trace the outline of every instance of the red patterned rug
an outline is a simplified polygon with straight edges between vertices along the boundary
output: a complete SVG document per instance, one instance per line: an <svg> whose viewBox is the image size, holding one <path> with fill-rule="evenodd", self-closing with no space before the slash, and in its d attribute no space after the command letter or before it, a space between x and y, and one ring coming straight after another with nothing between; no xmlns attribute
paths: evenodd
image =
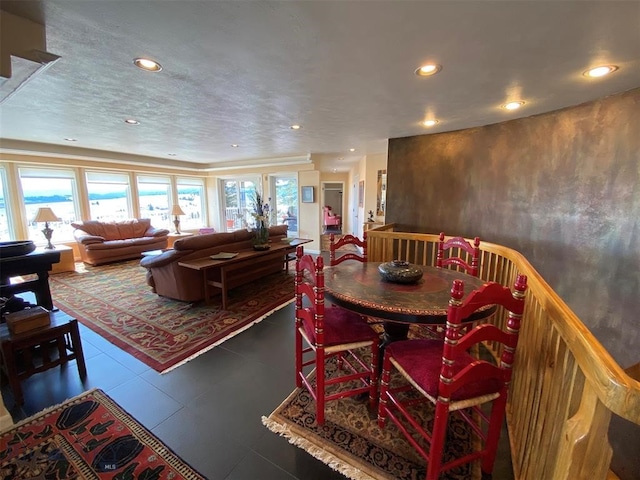
<svg viewBox="0 0 640 480"><path fill-rule="evenodd" d="M216 300L208 306L201 302L193 304L171 300L154 294L145 281L145 269L139 266L139 260L86 268L83 264L77 264L76 272L60 273L49 277L54 304L111 342L134 356L157 371L164 373L203 353L261 320L269 314L293 301L294 292L293 275L284 272L266 276L260 280L231 290L228 297L228 308L224 311Z"/></svg>
<svg viewBox="0 0 640 480"><path fill-rule="evenodd" d="M102 391L92 390L52 408L39 413L21 422L0 435L0 475L5 479L95 479L99 478L122 479L170 479L199 480L205 478L182 460L151 433L138 423Z"/></svg>

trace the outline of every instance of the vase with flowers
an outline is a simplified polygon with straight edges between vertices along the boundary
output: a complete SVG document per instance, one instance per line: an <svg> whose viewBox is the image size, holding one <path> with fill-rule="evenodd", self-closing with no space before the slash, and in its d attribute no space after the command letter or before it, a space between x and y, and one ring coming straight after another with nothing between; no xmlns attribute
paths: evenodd
<svg viewBox="0 0 640 480"><path fill-rule="evenodd" d="M268 203L264 202L261 193L256 190L254 201L253 210L251 213L255 222L253 243L253 248L257 250L266 250L270 248L269 241L269 212L270 208Z"/></svg>

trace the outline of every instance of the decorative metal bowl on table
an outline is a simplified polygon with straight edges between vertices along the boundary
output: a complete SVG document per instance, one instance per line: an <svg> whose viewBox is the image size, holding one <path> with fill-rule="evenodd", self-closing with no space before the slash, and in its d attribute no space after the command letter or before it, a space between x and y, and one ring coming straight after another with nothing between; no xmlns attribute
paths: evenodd
<svg viewBox="0 0 640 480"><path fill-rule="evenodd" d="M409 284L418 282L423 277L423 270L419 267L408 262L399 260L393 260L393 261L380 264L378 269L382 277L387 281L395 283L400 283Z"/></svg>
<svg viewBox="0 0 640 480"><path fill-rule="evenodd" d="M25 255L34 251L36 247L33 241L7 241L3 242L0 242L0 258L5 258Z"/></svg>

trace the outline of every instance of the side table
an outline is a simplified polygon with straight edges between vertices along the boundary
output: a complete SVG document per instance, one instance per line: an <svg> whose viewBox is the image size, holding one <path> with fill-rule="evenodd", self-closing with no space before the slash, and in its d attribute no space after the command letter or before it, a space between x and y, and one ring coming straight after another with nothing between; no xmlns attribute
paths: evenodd
<svg viewBox="0 0 640 480"><path fill-rule="evenodd" d="M173 246L176 240L194 235L193 233L188 232L174 233L176 232L168 234L167 239L168 239L167 248L169 249L173 248Z"/></svg>
<svg viewBox="0 0 640 480"><path fill-rule="evenodd" d="M53 264L51 272L52 274L64 272L70 272L75 271L75 265L74 252L72 247L65 245L55 245L55 249L60 252L60 262Z"/></svg>
<svg viewBox="0 0 640 480"><path fill-rule="evenodd" d="M12 335L9 331L6 323L0 324L0 349L2 357L2 368L7 376L17 404L24 404L24 399L20 382L33 375L55 367L64 365L75 358L81 380L86 377L86 369L78 327L76 319L61 311L50 312L51 323L47 326L28 331L18 335ZM51 355L53 349L55 355ZM37 354L35 359L33 353Z"/></svg>

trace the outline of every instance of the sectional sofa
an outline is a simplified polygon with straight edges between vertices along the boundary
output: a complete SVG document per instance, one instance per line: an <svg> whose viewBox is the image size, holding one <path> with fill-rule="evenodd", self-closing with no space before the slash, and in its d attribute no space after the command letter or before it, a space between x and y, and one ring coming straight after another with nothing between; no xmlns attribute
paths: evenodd
<svg viewBox="0 0 640 480"><path fill-rule="evenodd" d="M235 252L252 248L252 241L254 234L245 230L191 236L179 239L174 243L173 248L165 251L160 254L147 256L141 260L140 265L147 269L147 282L158 295L178 300L191 302L202 300L204 295L202 272L180 266L179 262L202 258L222 252ZM268 274L283 270L284 262L284 257L280 259L276 258L266 263L262 263L253 270L239 278L235 286L242 282L247 283ZM287 236L288 225L278 225L269 228L269 238L271 242L279 242Z"/></svg>
<svg viewBox="0 0 640 480"><path fill-rule="evenodd" d="M151 227L151 219L131 219L117 222L102 222L93 220L81 222L75 222L71 224L74 228L74 237L77 243L82 261L90 265L98 265L116 261L139 258L142 252L167 248L169 230Z"/></svg>

